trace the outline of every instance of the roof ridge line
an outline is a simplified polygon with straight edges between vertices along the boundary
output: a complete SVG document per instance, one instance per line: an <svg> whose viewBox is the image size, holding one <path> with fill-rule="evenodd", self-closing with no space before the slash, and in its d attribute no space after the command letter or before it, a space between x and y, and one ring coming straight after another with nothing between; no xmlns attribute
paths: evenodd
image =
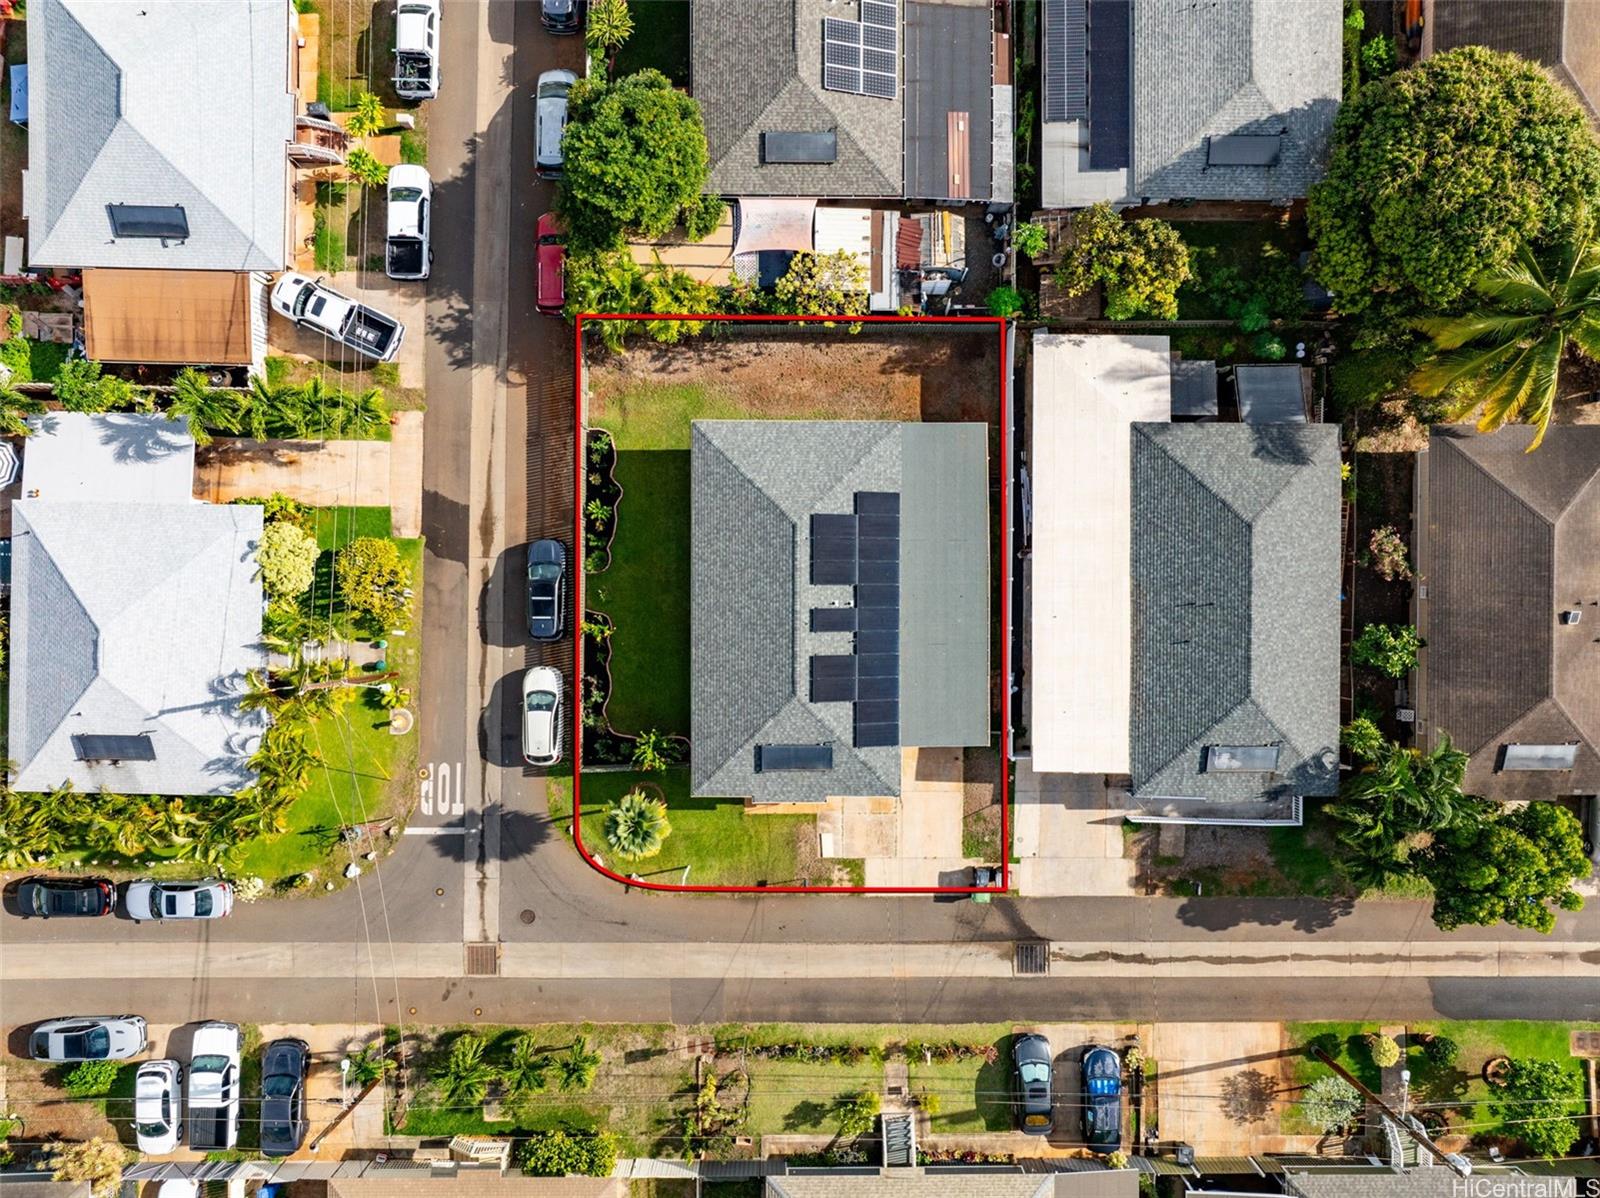
<svg viewBox="0 0 1600 1198"><path fill-rule="evenodd" d="M1546 516L1536 508L1522 495L1507 484L1505 479L1490 471L1473 455L1458 447L1456 441L1494 435L1475 432L1471 438L1444 438L1443 443L1449 445L1453 451L1470 464L1510 498L1523 507L1538 520L1554 531L1556 520ZM1563 515L1570 505L1568 504L1561 509Z"/></svg>

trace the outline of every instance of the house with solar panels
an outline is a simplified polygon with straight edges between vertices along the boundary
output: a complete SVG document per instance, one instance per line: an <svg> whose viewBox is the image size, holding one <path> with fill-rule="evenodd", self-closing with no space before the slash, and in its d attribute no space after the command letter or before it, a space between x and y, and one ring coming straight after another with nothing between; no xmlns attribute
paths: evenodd
<svg viewBox="0 0 1600 1198"><path fill-rule="evenodd" d="M1186 0L1044 0L1044 23L1041 185L1044 208L1080 208L1104 201L1120 207L1188 199L1285 203L1303 197L1324 172L1329 141L1342 90L1342 10L1339 0L1232 0L1219 4L1196 4Z"/></svg>
<svg viewBox="0 0 1600 1198"><path fill-rule="evenodd" d="M245 674L267 666L261 635L264 590L254 557L264 525L260 506L212 505L192 498L195 443L184 427L159 415L53 413L29 419L35 431L24 445L22 495L12 503L11 651L8 740L15 790L48 791L66 782L83 791L107 790L125 794L206 795L234 793L254 780L248 761L259 743L262 716L239 707Z"/></svg>
<svg viewBox="0 0 1600 1198"><path fill-rule="evenodd" d="M1533 455L1526 452L1535 429L1511 424L1491 435L1477 435L1471 425L1436 426L1417 460L1414 617L1425 646L1418 653L1414 714L1419 744L1432 749L1446 737L1469 756L1462 791L1500 800L1529 800L1600 794L1600 633L1600 426L1565 426Z"/></svg>
<svg viewBox="0 0 1600 1198"><path fill-rule="evenodd" d="M988 746L993 728L991 662L988 426L982 424L756 420L694 422L691 447L691 789L696 796L744 799L757 804L819 804L837 796L899 797L905 763L921 748Z"/></svg>

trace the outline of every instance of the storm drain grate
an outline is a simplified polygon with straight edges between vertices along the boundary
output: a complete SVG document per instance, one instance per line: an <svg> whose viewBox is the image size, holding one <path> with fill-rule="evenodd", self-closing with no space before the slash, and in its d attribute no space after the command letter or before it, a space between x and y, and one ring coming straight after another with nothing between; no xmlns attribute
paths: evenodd
<svg viewBox="0 0 1600 1198"><path fill-rule="evenodd" d="M1014 975L1046 975L1049 970L1049 943L1044 941L1031 941L1029 942L1016 942L1014 950Z"/></svg>
<svg viewBox="0 0 1600 1198"><path fill-rule="evenodd" d="M499 944L491 943L470 943L465 945L465 975L470 976L499 976Z"/></svg>

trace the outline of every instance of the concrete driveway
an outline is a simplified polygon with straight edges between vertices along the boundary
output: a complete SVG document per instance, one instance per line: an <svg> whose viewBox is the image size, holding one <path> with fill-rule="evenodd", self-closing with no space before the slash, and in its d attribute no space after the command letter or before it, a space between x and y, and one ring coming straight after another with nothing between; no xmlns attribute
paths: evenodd
<svg viewBox="0 0 1600 1198"><path fill-rule="evenodd" d="M1125 819L1113 793L1101 775L1035 774L1028 760L1017 761L1013 792L1014 850L1019 860L1013 873L1019 892L1025 896L1125 896L1133 894L1134 862L1123 857L1122 825Z"/></svg>
<svg viewBox="0 0 1600 1198"><path fill-rule="evenodd" d="M428 341L426 319L427 282L390 280L380 271L363 270L338 272L323 276L331 288L400 322L406 330L394 363L399 370L401 386L421 389L425 384L425 361ZM299 327L274 311L270 317L268 332L269 352L358 369L368 369L370 361L319 334Z"/></svg>

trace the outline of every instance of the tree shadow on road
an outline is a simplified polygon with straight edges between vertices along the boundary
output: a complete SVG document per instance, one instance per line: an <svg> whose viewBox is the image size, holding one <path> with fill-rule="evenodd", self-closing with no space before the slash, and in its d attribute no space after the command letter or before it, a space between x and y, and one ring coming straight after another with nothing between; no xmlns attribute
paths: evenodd
<svg viewBox="0 0 1600 1198"><path fill-rule="evenodd" d="M1354 912L1355 902L1351 899L1288 899L1190 898L1179 907L1178 916L1183 925L1221 932L1247 923L1268 926L1291 925L1296 932L1309 933L1326 930Z"/></svg>

